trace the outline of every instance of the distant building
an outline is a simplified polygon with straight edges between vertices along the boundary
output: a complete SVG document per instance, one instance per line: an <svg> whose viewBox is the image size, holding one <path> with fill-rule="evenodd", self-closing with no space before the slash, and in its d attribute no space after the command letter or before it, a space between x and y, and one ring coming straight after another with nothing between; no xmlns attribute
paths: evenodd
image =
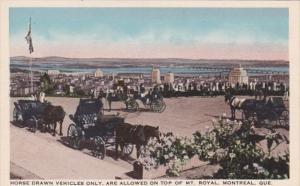
<svg viewBox="0 0 300 186"><path fill-rule="evenodd" d="M97 69L94 74L94 77L103 77L104 75L102 71L100 70L102 69Z"/></svg>
<svg viewBox="0 0 300 186"><path fill-rule="evenodd" d="M243 69L241 65L237 68L234 68L230 71L228 79L230 84L233 85L237 84L235 83L244 84L248 84L248 76L246 70Z"/></svg>
<svg viewBox="0 0 300 186"><path fill-rule="evenodd" d="M144 78L143 73L118 73L117 76L121 79L129 79L127 78L134 79L139 79L137 80L142 79Z"/></svg>
<svg viewBox="0 0 300 186"><path fill-rule="evenodd" d="M156 84L161 84L160 70L157 68L155 68L153 67L151 75L151 83Z"/></svg>
<svg viewBox="0 0 300 186"><path fill-rule="evenodd" d="M49 75L59 75L60 73L60 71L58 70L48 70L47 73Z"/></svg>
<svg viewBox="0 0 300 186"><path fill-rule="evenodd" d="M74 86L70 85L69 87L69 91L72 95L74 92Z"/></svg>
<svg viewBox="0 0 300 186"><path fill-rule="evenodd" d="M174 74L170 72L168 73L166 73L164 77L164 81L165 83L169 83L173 84L174 82Z"/></svg>

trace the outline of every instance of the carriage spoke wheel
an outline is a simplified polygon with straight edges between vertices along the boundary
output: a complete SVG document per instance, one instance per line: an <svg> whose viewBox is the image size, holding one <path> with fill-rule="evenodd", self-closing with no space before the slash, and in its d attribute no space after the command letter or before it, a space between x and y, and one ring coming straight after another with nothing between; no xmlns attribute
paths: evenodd
<svg viewBox="0 0 300 186"><path fill-rule="evenodd" d="M127 104L128 108L127 106L128 111L133 112L134 112L138 111L139 107L138 103L134 100L129 100Z"/></svg>
<svg viewBox="0 0 300 186"><path fill-rule="evenodd" d="M163 101L165 100L161 100L160 103L161 103L161 107L159 111L160 114L161 112L162 114L163 110L164 112L167 106L165 102Z"/></svg>
<svg viewBox="0 0 300 186"><path fill-rule="evenodd" d="M29 128L30 131L35 133L37 130L38 126L38 122L35 116L31 116L27 121L26 119L26 123Z"/></svg>
<svg viewBox="0 0 300 186"><path fill-rule="evenodd" d="M166 108L166 105L164 101L162 99L161 103L162 101L162 109L160 111L161 114Z"/></svg>
<svg viewBox="0 0 300 186"><path fill-rule="evenodd" d="M92 150L93 157L94 156L100 159L104 159L106 155L106 149L104 140L100 137L98 136L94 138L94 142Z"/></svg>
<svg viewBox="0 0 300 186"><path fill-rule="evenodd" d="M125 144L123 150L123 154L126 156L130 156L132 154L133 150L133 144Z"/></svg>
<svg viewBox="0 0 300 186"><path fill-rule="evenodd" d="M163 105L162 101L154 100L153 102L152 100L150 107L153 112L159 112L163 109Z"/></svg>
<svg viewBox="0 0 300 186"><path fill-rule="evenodd" d="M146 157L146 154L147 150L145 146L143 144L140 148L140 155Z"/></svg>
<svg viewBox="0 0 300 186"><path fill-rule="evenodd" d="M70 146L75 149L79 149L80 142L80 138L79 133L75 125L76 124L70 124L68 128L67 135L69 143Z"/></svg>
<svg viewBox="0 0 300 186"><path fill-rule="evenodd" d="M18 126L19 126L23 125L23 118L21 113L18 109L14 108L13 113L13 124L14 124Z"/></svg>
<svg viewBox="0 0 300 186"><path fill-rule="evenodd" d="M289 125L289 114L288 110L284 110L281 114L281 116L279 118L279 123L281 126L288 127Z"/></svg>

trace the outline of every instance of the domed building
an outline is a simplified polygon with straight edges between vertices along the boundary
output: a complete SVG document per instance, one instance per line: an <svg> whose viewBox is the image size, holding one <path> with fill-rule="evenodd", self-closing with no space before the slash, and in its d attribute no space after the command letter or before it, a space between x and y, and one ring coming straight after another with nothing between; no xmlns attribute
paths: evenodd
<svg viewBox="0 0 300 186"><path fill-rule="evenodd" d="M104 74L103 73L101 70L102 69L97 69L94 74L94 77L103 77Z"/></svg>
<svg viewBox="0 0 300 186"><path fill-rule="evenodd" d="M249 81L247 73L245 69L243 69L241 65L237 68L233 68L230 72L229 75L228 80L231 85L236 85L236 83L243 84L248 84L248 80Z"/></svg>

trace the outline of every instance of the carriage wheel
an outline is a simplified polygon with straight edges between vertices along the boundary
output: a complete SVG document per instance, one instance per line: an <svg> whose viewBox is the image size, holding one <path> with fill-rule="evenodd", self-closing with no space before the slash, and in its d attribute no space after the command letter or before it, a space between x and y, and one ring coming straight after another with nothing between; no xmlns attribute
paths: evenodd
<svg viewBox="0 0 300 186"><path fill-rule="evenodd" d="M155 100L154 99L151 103L150 107L153 112L161 112L163 109L163 105L162 101Z"/></svg>
<svg viewBox="0 0 300 186"><path fill-rule="evenodd" d="M166 109L166 105L164 101L162 100L158 101L160 102L161 106L160 110L157 112L161 113Z"/></svg>
<svg viewBox="0 0 300 186"><path fill-rule="evenodd" d="M279 118L279 124L283 126L288 127L289 125L289 114L288 110L284 110L281 114L281 116Z"/></svg>
<svg viewBox="0 0 300 186"><path fill-rule="evenodd" d="M128 156L132 154L133 150L133 144L125 144L123 150L123 154L126 156Z"/></svg>
<svg viewBox="0 0 300 186"><path fill-rule="evenodd" d="M138 103L134 100L129 100L127 104L127 107L128 111L133 112L134 112L138 111L139 107Z"/></svg>
<svg viewBox="0 0 300 186"><path fill-rule="evenodd" d="M162 112L166 109L166 105L164 101L162 101L163 105L163 107L160 112Z"/></svg>
<svg viewBox="0 0 300 186"><path fill-rule="evenodd" d="M27 121L26 119L26 124L29 128L30 131L35 133L37 130L38 126L38 122L35 116L31 116Z"/></svg>
<svg viewBox="0 0 300 186"><path fill-rule="evenodd" d="M75 149L79 149L80 141L80 137L79 132L76 127L75 124L70 124L68 128L67 135L69 141L69 145L73 148Z"/></svg>
<svg viewBox="0 0 300 186"><path fill-rule="evenodd" d="M93 156L98 157L96 158L104 159L106 155L106 150L105 143L103 139L101 137L97 136L98 137L95 137L94 141L94 145L92 151Z"/></svg>
<svg viewBox="0 0 300 186"><path fill-rule="evenodd" d="M21 113L18 109L14 108L13 113L13 123L18 126L23 125L23 118Z"/></svg>

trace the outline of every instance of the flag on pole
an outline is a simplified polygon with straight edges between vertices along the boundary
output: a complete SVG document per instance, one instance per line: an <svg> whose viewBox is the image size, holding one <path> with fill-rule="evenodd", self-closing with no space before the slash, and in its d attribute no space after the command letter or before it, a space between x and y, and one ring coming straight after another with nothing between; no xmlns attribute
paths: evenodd
<svg viewBox="0 0 300 186"><path fill-rule="evenodd" d="M28 45L29 43L29 52L30 54L34 51L32 43L31 32L31 17L30 19L29 26L29 30L25 38L27 42Z"/></svg>

